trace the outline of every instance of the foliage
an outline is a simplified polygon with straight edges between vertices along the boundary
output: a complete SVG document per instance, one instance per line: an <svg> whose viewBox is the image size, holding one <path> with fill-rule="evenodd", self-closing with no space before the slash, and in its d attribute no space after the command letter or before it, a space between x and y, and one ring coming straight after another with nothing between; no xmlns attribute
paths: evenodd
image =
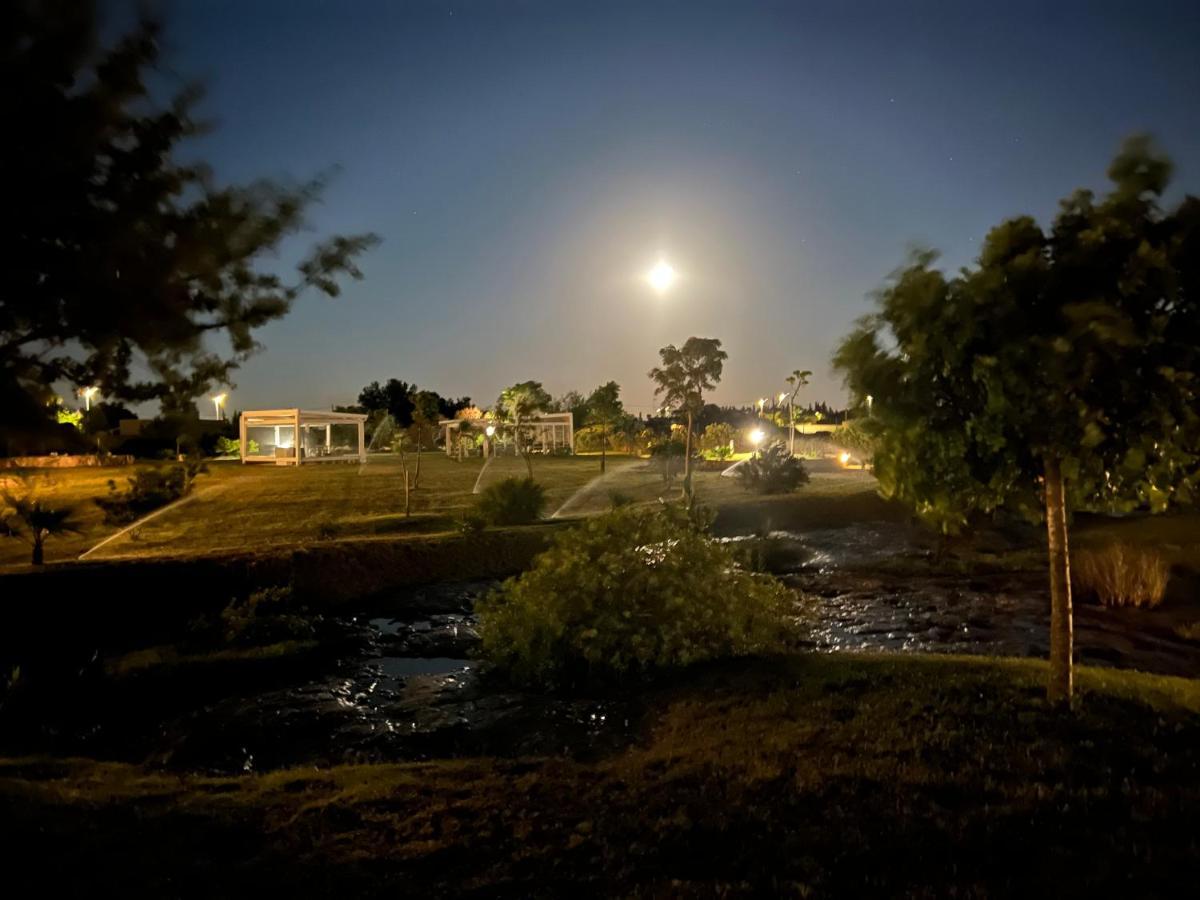
<svg viewBox="0 0 1200 900"><path fill-rule="evenodd" d="M873 419L867 418L858 418L847 421L833 433L833 441L836 446L850 453L865 464L871 463L873 459L877 437Z"/></svg>
<svg viewBox="0 0 1200 900"><path fill-rule="evenodd" d="M655 397L662 397L665 406L674 410L682 410L686 417L684 465L684 493L690 493L691 454L693 421L704 409L704 391L712 390L721 379L724 361L729 354L720 349L721 343L718 339L690 337L680 349L671 344L659 350L661 365L650 370L649 376L655 384Z"/></svg>
<svg viewBox="0 0 1200 900"><path fill-rule="evenodd" d="M1156 510L1195 498L1200 460L1200 200L1188 197L1169 215L1158 207L1172 167L1145 137L1126 143L1109 168L1113 189L1100 201L1082 189L1064 200L1048 234L1031 217L1012 218L989 231L975 265L950 278L934 268L935 254L919 252L878 295L879 312L862 320L841 345L834 360L857 399L873 396L872 418L879 420L874 469L884 495L904 501L945 533L957 532L976 514L1005 506L1034 517L1042 504L1047 518L1052 600L1050 698L1062 702L1071 692L1071 639L1066 520L1069 507Z"/></svg>
<svg viewBox="0 0 1200 900"><path fill-rule="evenodd" d="M240 451L241 443L240 439L233 439L223 436L218 436L215 443L215 451L218 456L240 456ZM260 454L260 447L257 441L250 439L248 442L248 455L254 455Z"/></svg>
<svg viewBox="0 0 1200 900"><path fill-rule="evenodd" d="M310 637L315 634L313 622L306 617L291 612L293 594L290 586L272 586L253 591L245 598L234 598L220 614L223 640L227 643L241 645L259 645Z"/></svg>
<svg viewBox="0 0 1200 900"><path fill-rule="evenodd" d="M81 529L76 516L78 511L72 506L49 507L38 498L32 486L27 483L24 491L19 495L15 495L6 490L0 493L0 498L3 502L3 508L0 512L0 535L20 539L30 544L32 551L31 561L33 565L42 565L44 556L44 542L49 537L70 533L80 533Z"/></svg>
<svg viewBox="0 0 1200 900"><path fill-rule="evenodd" d="M601 472L606 470L606 456L609 432L625 419L626 413L620 397L620 386L613 380L597 387L586 400L585 424L600 428Z"/></svg>
<svg viewBox="0 0 1200 900"><path fill-rule="evenodd" d="M1170 567L1162 555L1155 550L1127 543L1117 542L1102 548L1078 550L1074 555L1072 570L1073 582L1081 595L1094 597L1105 606L1114 607L1132 606L1139 607L1157 607L1165 594L1170 575Z"/></svg>
<svg viewBox="0 0 1200 900"><path fill-rule="evenodd" d="M649 511L626 507L598 516L558 536L550 549L536 559L531 569L481 600L478 606L483 655L517 682L542 685L567 684L643 675L653 669L688 665L702 660L774 650L783 643L792 595L777 581L739 571L729 550L710 539L684 509L673 507Z"/></svg>
<svg viewBox="0 0 1200 900"><path fill-rule="evenodd" d="M736 430L730 425L722 421L708 425L700 439L700 448L708 457L721 460L727 459L733 452L731 448L736 438Z"/></svg>
<svg viewBox="0 0 1200 900"><path fill-rule="evenodd" d="M740 484L747 490L762 494L775 494L792 492L809 482L809 475L801 459L791 456L784 442L777 442L767 446L739 466L736 471Z"/></svg>
<svg viewBox="0 0 1200 900"><path fill-rule="evenodd" d="M105 512L105 522L109 524L128 524L157 509L181 498L190 492L195 477L205 469L198 461L190 460L177 464L142 469L127 479L130 488L124 492L118 491L115 480L109 480L109 496L95 499L96 504Z"/></svg>
<svg viewBox="0 0 1200 900"><path fill-rule="evenodd" d="M649 448L652 466L659 474L665 484L670 485L684 468L686 449L685 442L674 437L668 438L656 438Z"/></svg>
<svg viewBox="0 0 1200 900"><path fill-rule="evenodd" d="M524 423L539 412L549 408L553 401L540 382L534 381L527 381L512 385L503 391L497 401L495 408L504 421L511 423L517 451L524 457L530 479L532 479L532 467L523 430Z"/></svg>
<svg viewBox="0 0 1200 900"><path fill-rule="evenodd" d="M60 406L55 409L55 416L56 424L63 425L69 425L78 430L83 430L83 424L82 423L84 415L82 411L69 409L63 406Z"/></svg>
<svg viewBox="0 0 1200 900"><path fill-rule="evenodd" d="M0 245L5 248L3 313L0 317L0 400L9 416L31 421L44 419L49 386L62 381L99 387L108 398L137 401L160 400L164 409L183 410L214 383L229 383L231 372L257 347L254 330L284 315L308 288L336 297L341 276L362 277L354 260L377 242L374 235L335 236L317 243L299 262L291 278L271 269L282 245L308 228L307 211L320 198L326 177L289 187L261 179L245 186L220 184L188 143L208 127L193 115L203 90L191 83L163 104L159 58L164 39L160 23L146 16L107 47L102 41L94 3L64 4L19 0L6 6L1 116L18 139L0 143L0 168L21 176L10 181L0 222Z"/></svg>
<svg viewBox="0 0 1200 900"><path fill-rule="evenodd" d="M523 478L508 478L490 485L481 492L478 504L478 513L488 525L516 525L533 523L540 519L546 501L544 488L530 477Z"/></svg>

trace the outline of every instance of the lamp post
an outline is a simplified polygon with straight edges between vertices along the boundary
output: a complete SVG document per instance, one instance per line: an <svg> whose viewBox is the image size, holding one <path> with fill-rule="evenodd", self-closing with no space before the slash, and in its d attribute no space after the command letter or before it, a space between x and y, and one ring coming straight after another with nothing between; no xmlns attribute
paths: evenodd
<svg viewBox="0 0 1200 900"><path fill-rule="evenodd" d="M495 434L496 430L495 426L490 424L485 427L486 443L486 456L490 457L492 454L492 446L491 441Z"/></svg>
<svg viewBox="0 0 1200 900"><path fill-rule="evenodd" d="M223 421L222 407L227 397L227 393L221 393L211 398L214 404L215 414L218 420Z"/></svg>
<svg viewBox="0 0 1200 900"><path fill-rule="evenodd" d="M868 411L868 416L871 416L872 413L873 399L872 395L866 395L866 399Z"/></svg>
<svg viewBox="0 0 1200 900"><path fill-rule="evenodd" d="M85 401L85 411L90 412L91 401L92 397L98 393L100 387L94 386L89 386L80 390L80 394Z"/></svg>

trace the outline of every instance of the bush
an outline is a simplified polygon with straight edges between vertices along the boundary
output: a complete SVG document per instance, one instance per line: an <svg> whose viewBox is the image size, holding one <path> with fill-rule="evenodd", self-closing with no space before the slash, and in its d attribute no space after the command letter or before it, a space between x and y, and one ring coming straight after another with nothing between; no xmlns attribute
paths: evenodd
<svg viewBox="0 0 1200 900"><path fill-rule="evenodd" d="M487 487L481 493L478 505L478 513L486 523L493 526L527 524L535 522L540 518L545 505L545 493L543 487L531 478L509 478Z"/></svg>
<svg viewBox="0 0 1200 900"><path fill-rule="evenodd" d="M273 643L278 641L313 637L314 626L307 618L292 611L292 589L288 586L273 586L254 591L244 598L234 598L221 613L222 637L226 643L242 645L257 645Z"/></svg>
<svg viewBox="0 0 1200 900"><path fill-rule="evenodd" d="M673 438L658 440L650 447L651 465L659 473L665 485L670 485L683 470L686 447L684 441Z"/></svg>
<svg viewBox="0 0 1200 900"><path fill-rule="evenodd" d="M190 490L195 476L204 470L201 464L190 461L180 464L139 470L133 477L128 478L129 490L123 493L118 491L114 480L108 481L109 497L98 498L94 501L104 511L106 524L127 524L186 495Z"/></svg>
<svg viewBox="0 0 1200 900"><path fill-rule="evenodd" d="M1132 606L1139 607L1155 607L1161 603L1169 580L1170 567L1160 554L1153 550L1123 543L1115 543L1103 548L1078 550L1072 557L1072 573L1075 590L1082 596L1092 596L1108 607Z"/></svg>
<svg viewBox="0 0 1200 900"><path fill-rule="evenodd" d="M777 580L740 571L727 547L711 540L687 511L677 507L649 510L626 507L601 515L557 536L550 549L538 556L529 570L480 600L478 607L483 656L515 682L550 685L612 680L714 658L751 654L776 649L784 644L792 595Z"/></svg>
<svg viewBox="0 0 1200 900"><path fill-rule="evenodd" d="M700 438L700 448L709 459L723 460L728 459L733 454L732 445L736 438L736 433L732 426L723 422L708 424Z"/></svg>
<svg viewBox="0 0 1200 900"><path fill-rule="evenodd" d="M770 445L748 460L737 469L737 474L743 487L751 491L764 494L788 493L809 482L809 476L802 461L790 455L786 446L781 442Z"/></svg>

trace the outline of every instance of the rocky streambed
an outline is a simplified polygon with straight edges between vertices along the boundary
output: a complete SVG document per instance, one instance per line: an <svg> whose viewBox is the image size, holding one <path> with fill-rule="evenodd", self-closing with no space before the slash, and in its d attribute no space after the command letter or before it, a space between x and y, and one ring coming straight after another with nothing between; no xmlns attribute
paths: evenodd
<svg viewBox="0 0 1200 900"><path fill-rule="evenodd" d="M519 690L484 676L473 656L478 640L472 615L473 601L493 583L473 582L405 590L378 605L374 614L325 622L326 639L314 652L289 662L230 670L204 690L195 686L203 671L191 671L179 692L162 678L144 677L136 687L91 686L92 694L48 717L14 749L125 759L174 770L254 771L283 767L473 755L512 756L558 754L585 757L610 752L636 739L646 713L638 695L555 696ZM901 527L884 524L771 535L753 548L765 565L795 588L806 627L805 644L816 652L915 651L1045 657L1047 649L1048 603L1044 576L1039 572L944 575L920 564L924 552ZM1115 610L1077 605L1077 647L1080 661L1175 675L1200 675L1200 643L1179 636L1177 625L1200 620L1200 606L1184 597L1155 610Z"/></svg>

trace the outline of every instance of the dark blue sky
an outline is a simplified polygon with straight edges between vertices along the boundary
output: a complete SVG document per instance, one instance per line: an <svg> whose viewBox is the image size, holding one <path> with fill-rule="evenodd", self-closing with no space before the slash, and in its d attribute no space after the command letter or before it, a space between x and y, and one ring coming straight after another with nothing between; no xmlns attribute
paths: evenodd
<svg viewBox="0 0 1200 900"><path fill-rule="evenodd" d="M266 350L241 369L230 407L321 405L352 400L364 382L394 376L488 404L509 383L534 377L556 394L617 379L634 409L653 403L647 372L660 346L695 334L722 338L730 355L716 400L737 404L781 389L784 375L797 366L817 372L807 399L841 400L841 390L827 363L837 340L870 305L868 296L916 243L940 248L948 266L967 263L987 228L1009 214L1052 215L1057 199L1079 185L1102 187L1105 166L1125 134L1149 129L1177 160L1176 191L1200 191L1200 4L1195 2L879 3L444 3L193 0L169 5L169 61L178 72L208 81L206 109L221 125L200 147L224 177L307 176L335 164L343 168L314 217L319 230L375 230L385 242L362 262L367 278L335 301L310 296L285 320L261 331ZM661 254L683 274L675 290L660 299L639 279Z"/></svg>

